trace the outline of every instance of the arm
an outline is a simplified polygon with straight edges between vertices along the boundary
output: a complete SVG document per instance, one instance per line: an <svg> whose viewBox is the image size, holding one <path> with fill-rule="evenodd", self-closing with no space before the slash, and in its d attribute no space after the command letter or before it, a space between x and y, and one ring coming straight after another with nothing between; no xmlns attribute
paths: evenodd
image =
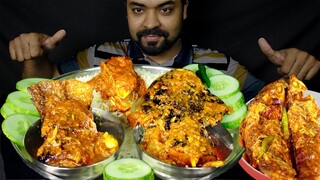
<svg viewBox="0 0 320 180"><path fill-rule="evenodd" d="M279 66L278 71L278 73L284 76L284 77L288 77L293 74L297 76L300 80L309 80L315 76L318 72L320 68L320 62L313 56L301 50L294 48L285 49L278 51L273 50L271 46L269 44L264 38L259 38L258 43L262 52L266 55L271 62Z"/></svg>
<svg viewBox="0 0 320 180"><path fill-rule="evenodd" d="M65 30L60 30L51 36L45 34L37 33L28 33L22 34L9 42L9 49L12 60L16 60L23 63L23 69L22 76L23 78L34 77L43 77L50 78L54 76L59 75L55 65L50 63L47 58L47 52L48 52L56 47L57 43L61 41L64 37L66 33Z"/></svg>

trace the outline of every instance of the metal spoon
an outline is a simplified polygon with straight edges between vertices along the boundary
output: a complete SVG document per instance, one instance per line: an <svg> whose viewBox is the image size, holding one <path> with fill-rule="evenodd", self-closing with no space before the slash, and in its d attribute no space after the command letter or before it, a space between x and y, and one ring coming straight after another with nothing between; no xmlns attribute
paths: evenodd
<svg viewBox="0 0 320 180"><path fill-rule="evenodd" d="M213 143L215 152L219 159L224 160L229 156L233 149L233 139L231 135L228 130L221 125L222 124L218 124L214 126L207 126L206 128L208 135L208 137L211 141Z"/></svg>

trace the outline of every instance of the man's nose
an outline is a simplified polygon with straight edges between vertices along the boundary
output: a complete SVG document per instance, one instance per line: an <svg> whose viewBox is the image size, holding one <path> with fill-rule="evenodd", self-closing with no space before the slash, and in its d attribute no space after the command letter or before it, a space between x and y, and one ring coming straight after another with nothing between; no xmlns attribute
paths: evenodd
<svg viewBox="0 0 320 180"><path fill-rule="evenodd" d="M153 12L148 12L145 17L144 22L144 24L143 24L145 28L149 29L153 29L161 25L160 24L159 18L156 12L152 11Z"/></svg>

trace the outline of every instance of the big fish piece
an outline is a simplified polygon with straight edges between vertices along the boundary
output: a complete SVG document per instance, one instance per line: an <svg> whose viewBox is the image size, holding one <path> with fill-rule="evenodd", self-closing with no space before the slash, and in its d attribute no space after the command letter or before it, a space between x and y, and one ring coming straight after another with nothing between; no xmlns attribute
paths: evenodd
<svg viewBox="0 0 320 180"><path fill-rule="evenodd" d="M133 64L129 57L113 57L105 62L101 62L100 67L100 73L91 80L87 82L92 85L96 91L100 92L102 99L109 101L109 111L114 112L120 112L125 113L130 110L133 103L146 92L146 86L142 78L135 72Z"/></svg>
<svg viewBox="0 0 320 180"><path fill-rule="evenodd" d="M42 81L29 87L28 90L31 93L33 101L42 118L42 120L49 110L55 107L57 103L70 99L76 100L82 103L89 108L93 94L93 87L87 83L79 81L74 79L60 81L59 80L49 81Z"/></svg>
<svg viewBox="0 0 320 180"><path fill-rule="evenodd" d="M242 122L240 128L240 133L239 142L246 150L244 157L252 166L267 175L272 179L294 179L296 172L293 166L289 139L285 138L282 129L281 123L283 110L285 110L285 103L286 89L288 85L282 78L264 87L259 93L250 103L248 109L248 113L246 117Z"/></svg>
<svg viewBox="0 0 320 180"><path fill-rule="evenodd" d="M222 119L223 115L229 113L229 108L217 97L211 94L197 76L191 71L183 69L176 69L168 72L154 81L148 89L146 94L141 98L140 103L134 112L128 116L128 121L132 126L141 125L145 130L144 138L140 145L143 149L154 157L170 164L185 167L221 166L224 162L218 158L214 151L214 147L206 135L205 127L210 125L213 126L219 123Z"/></svg>
<svg viewBox="0 0 320 180"><path fill-rule="evenodd" d="M319 167L320 159L320 115L319 117L320 112L318 107L313 96L309 95L305 96L306 86L299 80L295 76L291 76L290 81L288 93L288 102L289 106L288 113L289 126L291 131L292 141L295 154L295 161L299 179L320 179L320 165Z"/></svg>

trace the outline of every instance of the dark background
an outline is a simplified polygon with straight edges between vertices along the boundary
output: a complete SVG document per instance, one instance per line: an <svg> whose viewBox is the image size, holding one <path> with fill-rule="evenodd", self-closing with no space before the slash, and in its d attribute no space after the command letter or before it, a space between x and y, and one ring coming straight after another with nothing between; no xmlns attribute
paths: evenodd
<svg viewBox="0 0 320 180"><path fill-rule="evenodd" d="M245 66L256 76L267 82L273 81L279 77L276 72L276 67L269 62L260 51L257 43L258 37L265 37L275 49L279 50L284 48L293 47L306 51L320 59L320 0L189 0L188 20L185 25L185 32L195 44L225 53ZM15 83L21 79L21 64L10 60L8 49L8 42L15 37L24 32L40 32L52 34L63 27L67 32L67 36L49 56L51 62L59 62L90 46L108 41L115 41L128 38L125 10L122 0L0 0L0 107L3 104L8 94L15 90ZM0 140L1 152L4 163L7 179L31 179L40 177L24 165L5 136L1 134ZM237 164L233 172L227 172L220 178L248 178ZM311 81L306 83L310 90L320 91L319 74ZM4 173L0 172L0 179Z"/></svg>

